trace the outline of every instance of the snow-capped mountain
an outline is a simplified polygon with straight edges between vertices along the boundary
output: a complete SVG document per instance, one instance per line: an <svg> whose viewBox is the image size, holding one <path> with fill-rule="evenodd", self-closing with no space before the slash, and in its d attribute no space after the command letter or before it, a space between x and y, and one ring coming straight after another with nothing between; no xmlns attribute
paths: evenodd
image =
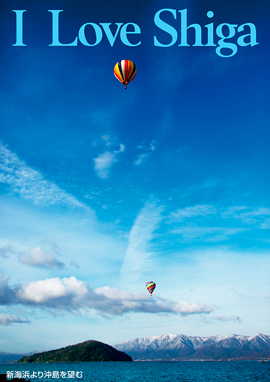
<svg viewBox="0 0 270 382"><path fill-rule="evenodd" d="M193 360L210 359L214 360L241 359L270 359L270 335L257 334L251 337L238 335L230 335L224 338L220 336L203 337L167 334L161 336L138 338L127 341L121 344L114 345L115 348L128 354L135 360Z"/></svg>

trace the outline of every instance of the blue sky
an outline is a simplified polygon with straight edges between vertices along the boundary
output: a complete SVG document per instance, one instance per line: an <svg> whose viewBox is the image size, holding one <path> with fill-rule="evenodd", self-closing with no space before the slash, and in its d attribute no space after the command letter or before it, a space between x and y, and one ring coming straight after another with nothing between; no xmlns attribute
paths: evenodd
<svg viewBox="0 0 270 382"><path fill-rule="evenodd" d="M99 340L112 345L129 339L170 333L202 336L238 334L253 335L259 332L269 334L270 199L269 188L269 64L267 2L227 1L138 1L128 5L121 0L115 4L105 1L79 5L74 0L37 3L11 0L3 5L1 18L0 161L0 350L8 352L21 352L49 350L91 339ZM236 24L253 23L256 27L257 45L240 46L233 57L219 57L215 47L195 46L190 34L188 47L178 46L180 42L166 48L154 46L154 35L164 44L169 44L171 37L155 25L154 16L159 10L170 8L160 17L176 29L180 39L180 10L187 9L189 24L201 24L205 39L205 25L214 22L214 30L222 23ZM72 43L84 23L135 23L141 28L141 35L129 37L133 44L141 40L140 46L128 47L118 37L112 47L104 35L99 45L89 47L80 43L76 46L52 47L52 14L47 10L60 10L60 43ZM121 59L130 59L137 65L137 75L126 91L113 75L114 64ZM11 10L24 10L24 46L15 46L15 13ZM149 279L155 281L157 286L152 299L144 286ZM87 38L93 44L93 29L87 29ZM208 11L214 11L213 19L206 16ZM235 45L240 33L232 40Z"/></svg>

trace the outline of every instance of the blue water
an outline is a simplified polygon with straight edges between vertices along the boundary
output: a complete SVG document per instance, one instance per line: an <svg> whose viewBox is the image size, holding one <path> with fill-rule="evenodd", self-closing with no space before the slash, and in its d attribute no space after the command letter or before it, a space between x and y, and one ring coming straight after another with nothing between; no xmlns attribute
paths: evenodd
<svg viewBox="0 0 270 382"><path fill-rule="evenodd" d="M24 378L26 372L34 376L30 378L31 382L39 381L43 382L47 381L52 382L56 381L93 382L125 382L129 381L140 382L152 381L172 382L176 381L187 382L270 382L270 363L262 363L254 361L241 361L237 362L102 362L68 363L48 363L14 364L4 364L0 365L0 373L5 375L8 371L13 373L13 377L18 377L18 371Z"/></svg>

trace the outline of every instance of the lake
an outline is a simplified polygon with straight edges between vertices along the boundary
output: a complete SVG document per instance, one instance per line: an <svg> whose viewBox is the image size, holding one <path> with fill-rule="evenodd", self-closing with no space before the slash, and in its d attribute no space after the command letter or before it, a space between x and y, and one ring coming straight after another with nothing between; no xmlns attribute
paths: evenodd
<svg viewBox="0 0 270 382"><path fill-rule="evenodd" d="M10 377L21 377L29 379L33 382L39 381L43 382L48 381L53 382L57 380L61 381L88 382L112 382L119 381L124 382L131 381L138 382L153 381L172 382L176 381L187 382L270 382L270 363L262 363L255 361L240 361L236 362L95 362L73 363L48 363L12 364L4 364L0 365L0 373L5 374L9 372Z"/></svg>

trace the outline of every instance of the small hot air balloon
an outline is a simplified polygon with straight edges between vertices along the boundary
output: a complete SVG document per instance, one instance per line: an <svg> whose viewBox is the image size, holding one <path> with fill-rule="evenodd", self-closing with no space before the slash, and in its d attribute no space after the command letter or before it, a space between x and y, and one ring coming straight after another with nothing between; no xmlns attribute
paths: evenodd
<svg viewBox="0 0 270 382"><path fill-rule="evenodd" d="M126 85L133 80L136 75L137 71L135 64L132 61L128 60L122 60L117 63L116 64L114 68L114 74L117 79L122 83L123 83L125 88L126 90Z"/></svg>
<svg viewBox="0 0 270 382"><path fill-rule="evenodd" d="M152 297L152 294L154 290L156 287L156 286L155 282L151 281L150 281L146 283L146 287Z"/></svg>

